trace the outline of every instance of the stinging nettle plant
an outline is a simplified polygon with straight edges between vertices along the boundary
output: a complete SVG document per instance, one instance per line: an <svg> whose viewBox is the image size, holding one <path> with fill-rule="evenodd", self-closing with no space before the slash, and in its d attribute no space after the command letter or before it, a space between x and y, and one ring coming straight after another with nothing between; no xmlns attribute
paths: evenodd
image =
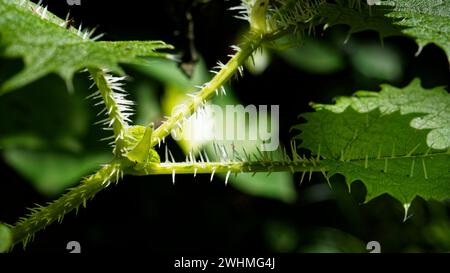
<svg viewBox="0 0 450 273"><path fill-rule="evenodd" d="M126 77L118 63L150 65L144 57L175 59L170 53L171 46L159 41L128 41L118 42L96 41L102 36L92 37L95 30L85 30L55 16L44 7L26 0L0 0L0 42L4 48L3 57L24 59L25 68L1 85L0 95L11 92L51 73L55 73L63 78L69 91L73 92L72 77L77 71L85 71L93 82L94 91L89 97L95 100L95 105L103 105L101 124L112 134L108 138L113 148L114 158L55 201L30 209L30 213L12 225L0 223L0 251L8 251L21 242L25 246L41 230L56 221L61 222L66 214L83 206L99 192L128 175L171 175L174 183L177 174L207 173L212 175L223 173L227 182L231 174L265 172L284 172L301 173L301 180L310 178L313 172L322 173L328 181L334 174L343 174L349 186L354 181L362 181L367 189L366 202L383 194L388 194L403 204L406 218L411 202L418 196L428 199L444 200L450 198L450 96L443 86L424 90L418 78L402 89L384 84L379 92L360 91L351 97L339 97L334 105L311 104L316 111L300 115L306 122L293 126L297 133L287 151L249 153L244 149L240 151L223 146L218 147L214 158L209 158L205 152L189 153L185 162L176 162L166 147L164 162L154 147L160 146L174 129L181 128L184 122L216 95L226 95L225 84L235 76L242 76L244 63L263 46L278 48L297 45L320 28L325 29L341 23L350 26L349 34L366 30L376 30L382 39L388 36L408 36L416 41L420 51L427 44L434 43L450 55L450 0L431 1L427 0L410 1L406 0L379 1L339 0L334 1L314 0L243 0L241 5L232 9L238 17L249 22L250 27L240 44L231 46L234 52L226 63L219 62L212 78L190 94L185 103L158 127L132 124L130 117L133 113L134 102L127 99L124 83ZM279 42L287 36L291 39L288 44Z"/></svg>

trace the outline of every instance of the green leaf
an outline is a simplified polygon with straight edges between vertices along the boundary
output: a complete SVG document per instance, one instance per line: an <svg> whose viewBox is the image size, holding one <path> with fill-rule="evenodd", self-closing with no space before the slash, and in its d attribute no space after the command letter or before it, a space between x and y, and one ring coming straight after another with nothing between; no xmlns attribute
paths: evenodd
<svg viewBox="0 0 450 273"><path fill-rule="evenodd" d="M2 253L6 252L10 249L12 242L12 233L10 228L5 225L1 223L0 224L0 253Z"/></svg>
<svg viewBox="0 0 450 273"><path fill-rule="evenodd" d="M152 62L152 66L136 66L135 68L139 71L147 75L160 82L168 85L173 86L179 89L187 90L191 89L196 85L200 85L207 81L210 77L207 69L203 59L200 59L195 66L194 73L190 79L178 66L175 62L164 59L157 59Z"/></svg>
<svg viewBox="0 0 450 273"><path fill-rule="evenodd" d="M3 150L2 154L6 162L21 175L26 178L31 185L41 193L49 197L63 192L67 187L72 186L80 181L81 177L88 174L110 159L112 155L109 147L105 141L99 142L101 138L105 137L104 132L91 125L96 119L96 108L88 107L90 103L85 98L89 93L88 87L90 83L83 77L77 77L74 82L79 91L73 94L61 91L64 87L63 83L55 84L53 77L45 77L16 92L8 94L0 99L0 123L4 126L0 127L0 146Z"/></svg>
<svg viewBox="0 0 450 273"><path fill-rule="evenodd" d="M377 108L384 114L389 114L398 111L402 114L415 113L421 113L425 115L411 119L411 126L418 129L431 129L428 134L426 140L429 147L436 149L445 149L450 148L450 96L446 90L442 87L438 87L428 90L423 88L419 79L415 79L407 86L403 88L398 88L388 85L382 85L382 90L379 92L361 91L357 92L351 97L338 97L335 105L313 104L314 108L319 109L326 109L338 113L343 111L350 106L357 111L363 113L371 111Z"/></svg>
<svg viewBox="0 0 450 273"><path fill-rule="evenodd" d="M402 61L398 53L388 46L381 47L378 45L363 44L359 45L355 44L349 57L355 69L365 77L389 81L393 81L401 79L402 75Z"/></svg>
<svg viewBox="0 0 450 273"><path fill-rule="evenodd" d="M242 192L255 196L258 196L277 200L282 201L288 203L292 203L297 199L297 195L294 186L292 174L285 172L281 172L279 173L273 173L268 176L265 174L259 173L253 176L247 173L245 174L240 174L236 177L230 175L230 184L234 187ZM223 175L220 176L224 177Z"/></svg>
<svg viewBox="0 0 450 273"><path fill-rule="evenodd" d="M320 161L330 176L338 173L344 175L349 185L356 180L362 181L367 189L367 201L383 194L389 194L407 207L417 195L427 199L443 200L450 197L450 152L446 150L438 150L430 148L426 143L426 137L429 131L425 129L421 130L410 127L411 119L417 118L421 114L415 113L402 115L398 111L382 115L378 109L365 113L360 113L348 108L339 114L326 110L320 110L316 112L302 115L307 122L294 127L302 131L298 137L302 142L300 147L310 150L314 156L320 156L324 159Z"/></svg>
<svg viewBox="0 0 450 273"><path fill-rule="evenodd" d="M381 5L373 6L362 5L362 8L353 8L340 4L324 4L320 9L320 15L325 17L326 24L330 26L340 24L345 24L350 26L350 33L354 33L367 30L374 30L380 33L381 37L404 35L411 37L416 41L419 47L419 51L428 44L433 43L442 48L450 60L450 0L392 0L390 1L381 1Z"/></svg>
<svg viewBox="0 0 450 273"><path fill-rule="evenodd" d="M17 149L9 149L4 152L5 161L29 180L33 182L33 186L41 193L47 196L55 196L62 193L64 190L80 181L83 176L87 175L98 168L113 157L108 153L84 153L80 154L66 153L59 151L40 151Z"/></svg>
<svg viewBox="0 0 450 273"><path fill-rule="evenodd" d="M311 73L324 74L331 74L343 69L345 65L344 58L337 49L330 46L323 42L311 39L309 39L300 47L293 47L285 50L277 51L277 52L282 58L285 61L293 66Z"/></svg>
<svg viewBox="0 0 450 273"><path fill-rule="evenodd" d="M172 47L159 41L95 42L88 38L89 31L78 31L74 28L67 29L65 22L49 12L27 0L23 1L9 0L0 0L0 42L5 48L1 55L10 58L16 58L20 57L24 59L25 68L2 85L0 92L2 94L25 85L50 73L55 73L62 77L70 90L73 74L87 67L106 69L119 74L123 73L118 63L137 63L142 64L148 62L139 56L163 56L164 54L155 52L159 49L167 49Z"/></svg>
<svg viewBox="0 0 450 273"><path fill-rule="evenodd" d="M133 89L136 97L136 109L135 124L145 125L160 118L161 116L161 111L159 103L159 99L157 96L157 87L155 83L151 82L146 82L142 81L136 85Z"/></svg>
<svg viewBox="0 0 450 273"><path fill-rule="evenodd" d="M61 83L55 83L51 77L46 77L34 83L19 91L3 96L0 100L0 122L2 125L0 128L0 145L9 146L19 146L23 147L22 141L30 142L27 147L33 146L34 148L53 145L58 142L58 146L70 146L75 152L80 144L70 144L73 140L85 134L89 129L94 120L90 121L88 111L92 109L88 107L90 103L84 99L89 94L87 90L89 84L79 81L75 81L76 86L81 90L73 95L66 92L60 92L65 86ZM36 144L31 145L31 137L40 140L33 142ZM96 113L94 111L91 116L95 117Z"/></svg>

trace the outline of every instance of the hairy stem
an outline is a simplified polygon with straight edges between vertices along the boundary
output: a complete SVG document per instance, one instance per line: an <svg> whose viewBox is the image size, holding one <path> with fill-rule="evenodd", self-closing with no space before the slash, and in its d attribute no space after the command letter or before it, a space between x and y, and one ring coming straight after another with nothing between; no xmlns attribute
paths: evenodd
<svg viewBox="0 0 450 273"><path fill-rule="evenodd" d="M173 114L173 115L154 131L152 139L152 146L156 145L164 138L170 134L172 130L195 112L201 105L212 97L236 72L261 44L264 40L264 37L260 35L251 34L249 39L243 44L238 52L224 65L221 68L213 78L208 83L204 84L201 90L186 104L181 105L175 108L180 110Z"/></svg>
<svg viewBox="0 0 450 273"><path fill-rule="evenodd" d="M212 97L225 83L231 79L246 61L264 42L270 42L309 26L308 24L300 24L281 30L276 30L272 32L264 33L257 33L250 31L243 37L246 37L246 41L241 45L240 49L227 63L223 65L213 78L202 87L202 88L188 103L176 106L175 109L179 109L160 126L154 131L151 144L152 147L157 145L160 141L169 135L174 128L180 125L183 121L194 113L198 108Z"/></svg>
<svg viewBox="0 0 450 273"><path fill-rule="evenodd" d="M85 206L87 201L92 198L101 190L105 188L112 182L117 182L119 177L125 173L142 175L142 173L136 173L132 170L128 161L124 160L123 155L126 148L125 139L127 132L127 124L119 102L115 96L111 84L108 80L106 72L100 69L90 68L89 72L98 88L108 116L108 123L112 128L115 140L115 159L96 173L88 177L78 186L71 189L61 197L45 206L39 206L31 210L31 214L20 219L18 223L12 227L13 245L23 242L24 246L32 239L35 233L56 221L61 221L65 214L78 209L80 205ZM285 32L263 34L259 33L249 33L246 41L235 55L224 65L220 69L210 82L206 83L198 93L183 107L158 128L153 133L151 144L153 146L170 134L172 130L192 114L233 76L253 53L263 42L273 40L283 36ZM310 161L299 162L295 161L281 162L231 162L209 163L171 163L151 164L147 174L204 173L261 172L276 172L283 171L302 172L325 171Z"/></svg>
<svg viewBox="0 0 450 273"><path fill-rule="evenodd" d="M94 197L96 193L105 188L112 182L117 182L122 173L120 164L114 162L103 167L96 173L84 179L80 185L71 189L65 194L58 199L44 206L39 206L35 208L31 209L31 213L27 216L20 219L12 228L13 245L23 242L24 248L28 242L33 239L35 233L43 229L55 221L61 222L64 216L71 211L76 210L82 205L85 207L88 200Z"/></svg>
<svg viewBox="0 0 450 273"><path fill-rule="evenodd" d="M88 70L91 76L99 90L102 100L105 106L105 110L107 113L108 117L105 123L109 125L113 129L115 148L113 153L117 156L121 156L125 150L125 141L124 139L127 132L127 127L126 118L121 110L121 106L117 99L112 88L110 84L106 78L106 74L103 70L95 68L89 68Z"/></svg>
<svg viewBox="0 0 450 273"><path fill-rule="evenodd" d="M146 169L146 173L143 173L127 172L135 175L143 175L150 174L154 175L173 174L195 174L224 173L246 173L269 172L267 173L276 172L324 172L326 169L317 162L313 162L313 160L306 160L302 161L268 161L264 162L260 161L248 162L209 162L199 163L201 162L192 163L188 162L184 163L168 163L152 164Z"/></svg>

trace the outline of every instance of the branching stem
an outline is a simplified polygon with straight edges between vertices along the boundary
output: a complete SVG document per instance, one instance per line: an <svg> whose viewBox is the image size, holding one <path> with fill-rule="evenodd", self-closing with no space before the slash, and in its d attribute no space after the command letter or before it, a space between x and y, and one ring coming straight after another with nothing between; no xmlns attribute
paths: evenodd
<svg viewBox="0 0 450 273"><path fill-rule="evenodd" d="M100 69L90 68L89 71L98 89L108 115L108 124L113 130L115 141L115 158L110 164L105 166L96 173L83 180L81 184L71 189L58 199L45 206L39 206L33 209L29 215L20 219L18 223L11 228L13 236L13 246L21 242L25 245L33 238L35 233L42 230L55 221L61 221L65 214L78 209L80 205L86 206L86 201L113 182L117 182L124 172L132 174L130 163L123 155L126 147L125 138L127 131L127 124L120 104L115 95L111 84L108 80L106 72ZM153 132L152 146L157 145L160 140L168 136L172 130L190 116L233 76L250 56L260 47L263 42L270 41L278 38L288 31L273 33L248 33L246 42L242 44L240 49L217 73L208 83L204 84L201 90L179 111L175 113L163 124ZM291 161L283 162L219 162L197 163L164 163L152 165L147 174L202 173L261 172L278 172L282 171L303 172L324 171L310 161L301 162Z"/></svg>

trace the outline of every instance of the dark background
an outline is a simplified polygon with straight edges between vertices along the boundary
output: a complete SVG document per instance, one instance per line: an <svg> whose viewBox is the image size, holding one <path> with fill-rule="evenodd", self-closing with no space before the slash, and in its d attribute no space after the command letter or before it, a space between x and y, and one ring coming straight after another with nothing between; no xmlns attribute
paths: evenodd
<svg viewBox="0 0 450 273"><path fill-rule="evenodd" d="M295 179L299 198L293 204L247 195L223 184L218 178L211 184L207 175L194 179L190 176L178 176L174 187L169 176L141 177L127 177L116 186L112 186L99 194L88 204L88 208L66 216L62 224L54 224L38 234L35 241L28 246L28 252L65 252L67 241L80 241L84 253L109 252L137 252L142 250L163 253L208 253L297 252L322 251L345 252L364 251L367 241L380 241L383 252L446 252L450 251L449 236L449 203L427 202L417 198L410 209L413 217L403 223L403 210L400 204L389 197L382 196L366 204L359 204L364 201L365 189L359 182L352 185L352 193L348 193L343 177L332 178L333 190L320 175L314 175L312 181L299 185L300 176ZM313 110L307 105L311 101L330 103L335 95L350 95L357 90L379 90L379 84L388 83L403 87L418 76L426 88L449 84L449 64L443 51L434 45L428 45L418 57L414 57L417 47L412 40L405 38L386 38L384 46L394 48L402 63L403 75L391 81L367 77L358 72L350 63L351 51L341 44L346 31L346 27L336 27L331 31L317 33L317 37L346 52L345 68L335 73L321 75L300 70L275 57L264 73L256 76L249 73L233 85L242 104L279 104L281 111L281 138L286 144L292 136L288 129L297 122L297 114ZM185 11L191 9L195 26L195 46L210 68L219 60L225 61L231 44L236 44L238 34L247 27L246 23L236 19L228 9L237 2L211 1L194 5L188 1L143 1L83 1L80 7L70 7L62 1L46 1L51 11L64 18L69 9L77 24L81 22L86 26L99 26L99 31L107 34L102 40L163 40L174 45L182 52L187 50ZM51 199L36 192L29 182L0 159L0 220L11 224L26 212L25 208L37 203L42 204ZM353 35L350 40L379 45L378 35L372 31ZM324 198L310 198L313 192L320 192ZM21 247L17 247L13 252L22 253ZM52 76L47 79L62 84ZM128 74L137 73L127 68Z"/></svg>

